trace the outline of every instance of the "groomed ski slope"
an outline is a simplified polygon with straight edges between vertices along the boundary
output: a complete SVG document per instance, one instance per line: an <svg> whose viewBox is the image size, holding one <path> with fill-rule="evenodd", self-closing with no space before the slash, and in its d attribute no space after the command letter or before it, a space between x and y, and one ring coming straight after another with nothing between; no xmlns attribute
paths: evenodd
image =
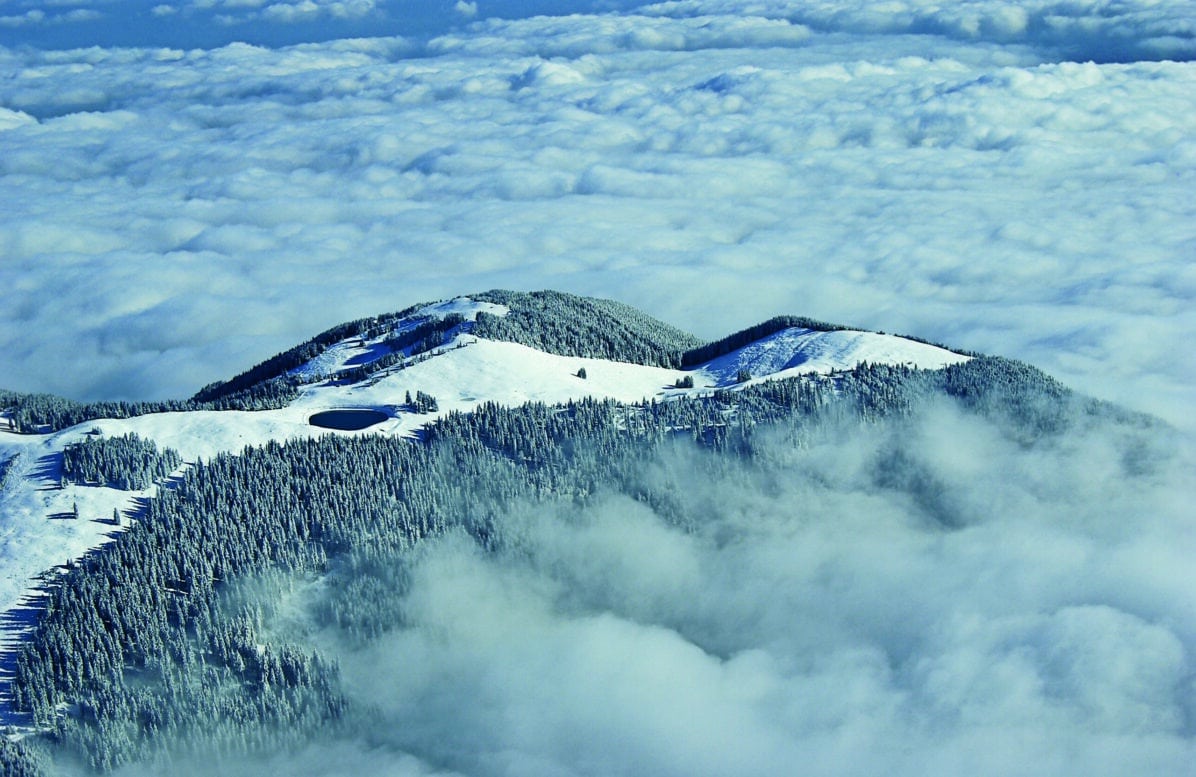
<svg viewBox="0 0 1196 777"><path fill-rule="evenodd" d="M279 410L174 412L88 422L54 434L31 436L0 433L0 462L19 454L0 497L0 622L0 726L9 720L5 701L6 659L31 622L28 606L39 598L39 576L111 540L120 529L110 523L114 508L134 515L137 499L154 495L155 490L131 492L99 487L58 486L62 451L96 429L109 438L133 433L179 452L186 463L259 444L330 434L380 434L410 436L442 413L470 410L487 400L510 406L536 401L552 404L591 397L637 402L647 398L663 399L735 386L742 370L752 374L748 384L806 373L851 369L861 362L902 364L931 369L966 360L965 356L904 338L864 332L786 329L689 371L551 354L518 344L483 340L464 331L428 358L357 384L313 383L289 406ZM341 369L358 365L378 353L378 341L336 343L317 359L295 371L308 376L332 376ZM370 408L387 412L389 420L358 432L332 431L310 425L307 418L318 411L340 408ZM501 316L504 309L462 298L420 309L412 319L457 313L472 321L479 309ZM438 414L416 414L404 408L406 396L421 390L438 400ZM674 389L677 380L688 373L694 377L694 389ZM77 507L79 519L63 518Z"/></svg>

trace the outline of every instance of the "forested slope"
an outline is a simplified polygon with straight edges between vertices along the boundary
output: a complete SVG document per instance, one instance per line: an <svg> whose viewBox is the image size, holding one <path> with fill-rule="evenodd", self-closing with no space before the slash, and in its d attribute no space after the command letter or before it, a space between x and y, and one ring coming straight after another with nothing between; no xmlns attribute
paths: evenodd
<svg viewBox="0 0 1196 777"><path fill-rule="evenodd" d="M403 625L395 608L406 560L427 538L462 531L487 553L518 541L502 518L513 506L554 500L583 504L603 493L621 493L646 504L677 527L691 526L702 517L685 511L677 493L649 477L647 463L667 446L694 446L712 461L750 461L761 452L756 441L780 437L800 446L813 435L845 435L876 424L893 424L944 401L992 420L1012 438L1031 444L1080 423L1150 429L1152 422L1076 396L1034 368L990 357L931 372L879 364L837 376L790 379L689 400L628 406L596 399L554 407L536 404L510 409L487 403L471 414L452 413L432 425L419 443L379 436L318 438L247 449L194 466L180 484L150 501L139 521L108 548L87 556L54 582L43 617L18 659L12 693L17 708L29 712L44 733L0 750L7 774L36 774L36 762L81 763L99 774L132 762L163 769L179 757L226 758L281 751L313 738L340 737L371 711L354 707L343 692L336 662L311 643L277 626L282 604L295 590L315 586L320 592L306 608L314 625L350 643L364 644ZM946 528L951 526L950 505L938 504L924 477L905 466L878 470L877 486L906 493Z"/></svg>
<svg viewBox="0 0 1196 777"><path fill-rule="evenodd" d="M505 316L479 315L473 333L480 337L514 342L559 355L597 358L662 367L680 367L682 353L701 344L699 339L623 304L609 300L581 297L557 291L542 291L529 293L496 290L475 295L476 299L501 304L510 309Z"/></svg>

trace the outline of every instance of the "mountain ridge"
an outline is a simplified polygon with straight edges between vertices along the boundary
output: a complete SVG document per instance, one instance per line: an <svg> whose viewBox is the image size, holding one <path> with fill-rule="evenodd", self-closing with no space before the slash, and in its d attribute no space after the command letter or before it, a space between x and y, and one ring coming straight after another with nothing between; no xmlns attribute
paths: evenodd
<svg viewBox="0 0 1196 777"><path fill-rule="evenodd" d="M311 377L295 374L305 365L319 358L331 347L355 339L377 342L378 352L347 377L352 381L365 380L380 362L398 363L391 356L409 359L446 345L456 333L469 332L483 339L520 343L554 355L608 360L688 370L786 328L803 328L815 331L867 331L799 316L779 316L709 343L620 302L553 291L521 292L493 290L454 298L475 301L491 308L478 310L467 320L451 308L454 299L416 304L402 310L338 324L231 377L205 386L186 400L78 402L49 394L23 394L0 389L0 418L20 432L54 431L99 418L124 418L148 413L197 410L254 410L283 408L298 397L298 389ZM900 337L904 340L934 345L918 338ZM952 350L963 356L978 356L973 352Z"/></svg>

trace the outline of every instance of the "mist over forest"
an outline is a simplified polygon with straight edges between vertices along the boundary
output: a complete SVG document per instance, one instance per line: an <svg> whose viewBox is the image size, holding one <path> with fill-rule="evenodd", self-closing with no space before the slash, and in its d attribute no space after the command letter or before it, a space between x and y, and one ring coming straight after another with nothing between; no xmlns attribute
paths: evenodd
<svg viewBox="0 0 1196 777"><path fill-rule="evenodd" d="M1170 535L1187 510L1173 495L1192 491L1190 460L1168 456L1135 475L1118 444L1096 431L1025 450L986 422L942 406L909 421L865 431L850 443L824 438L798 446L780 437L764 440L750 461L712 456L687 442L665 448L642 475L678 512L665 516L620 493L605 493L587 507L554 503L517 509L502 520L511 534L493 556L458 534L435 541L404 570L408 589L395 608L404 625L366 648L337 653L352 697L379 710L354 753L367 764L381 752L413 753L429 767L471 774L779 774L794 765L823 774L1076 774L1183 773L1195 753L1191 656L1196 639L1187 552Z"/></svg>

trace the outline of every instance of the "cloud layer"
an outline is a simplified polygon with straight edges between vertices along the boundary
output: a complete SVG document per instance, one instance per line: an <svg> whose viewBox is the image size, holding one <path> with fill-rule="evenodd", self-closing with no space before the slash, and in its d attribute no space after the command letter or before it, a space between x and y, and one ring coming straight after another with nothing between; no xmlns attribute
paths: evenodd
<svg viewBox="0 0 1196 777"><path fill-rule="evenodd" d="M751 13L808 25L821 31L857 34L909 34L942 36L953 40L1025 45L1058 58L1106 63L1161 59L1191 61L1196 53L1196 36L1190 9L1184 0L1113 3L1090 0L1071 1L1049 0L964 0L948 4L930 0L898 0L884 4L822 0L797 4L776 0L677 0L649 8L667 14L737 13L749 8Z"/></svg>
<svg viewBox="0 0 1196 777"><path fill-rule="evenodd" d="M1196 400L1196 366L1184 345L1196 336L1192 262L1196 157L1196 71L1187 60L1192 33L1177 3L1126 3L1113 14L1093 4L904 4L881 17L868 6L711 1L661 4L629 12L499 19L501 4L478 3L477 22L439 35L335 41L291 47L0 49L0 262L0 384L85 398L184 396L342 320L480 288L555 288L619 298L710 338L783 311L921 336L1032 361L1079 388L1187 423ZM267 3L216 3L230 13L264 15ZM463 19L447 2L437 19Z"/></svg>
<svg viewBox="0 0 1196 777"><path fill-rule="evenodd" d="M684 447L663 457L642 477L675 500L697 529L682 531L638 502L613 496L590 508L530 509L510 516L512 551L495 559L451 538L434 548L415 565L401 613L405 626L367 652L341 658L360 695L380 706L377 743L408 750L431 764L473 774L779 774L798 763L819 774L862 774L1084 774L1177 773L1193 756L1192 663L1196 606L1185 567L1191 539L1175 544L1176 526L1193 526L1172 490L1192 487L1183 460L1170 459L1147 476L1128 476L1117 440L1089 433L1027 451L984 423L942 407L912 425L868 434L847 445L838 436L770 447L755 466L713 461ZM945 530L927 506L879 483L897 456L941 486L933 498L949 506L960 526Z"/></svg>
<svg viewBox="0 0 1196 777"><path fill-rule="evenodd" d="M663 453L637 476L685 519L686 527L619 493L601 496L583 508L571 502L518 508L501 520L502 551L486 554L464 535L429 541L394 573L402 582L391 630L367 646L344 647L337 656L349 695L368 715L349 726L352 738L241 766L244 774L685 775L776 775L801 769L825 775L1112 775L1185 773L1196 756L1196 709L1193 705L1196 608L1190 569L1196 525L1181 495L1195 488L1191 456L1129 433L1088 430L1026 446L985 422L941 406L907 424L832 430L759 445L754 462L702 453L685 443ZM892 479L896 461L933 488L908 489ZM324 650L335 650L335 635L315 637ZM289 601L284 622L297 623Z"/></svg>

